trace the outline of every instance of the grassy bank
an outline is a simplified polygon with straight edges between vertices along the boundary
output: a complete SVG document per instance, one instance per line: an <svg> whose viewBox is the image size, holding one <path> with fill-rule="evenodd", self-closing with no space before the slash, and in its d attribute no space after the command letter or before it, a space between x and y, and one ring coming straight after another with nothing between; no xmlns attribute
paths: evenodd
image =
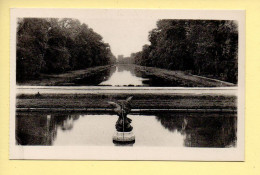
<svg viewBox="0 0 260 175"><path fill-rule="evenodd" d="M189 87L222 87L235 86L235 84L214 79L204 77L190 74L183 71L175 71L164 69L157 68L153 67L149 67L139 66L136 65L136 70L139 71L148 76L153 76L158 77L162 79L166 80L170 82L177 82L175 83L180 85L178 86Z"/></svg>
<svg viewBox="0 0 260 175"><path fill-rule="evenodd" d="M202 109L236 109L236 97L234 96L203 95L187 94L181 94L175 95L171 94L167 95L155 94L139 94L133 96L132 103L132 108L135 109ZM111 108L107 101L118 101L123 100L130 96L129 94L42 94L38 95L30 94L23 94L17 96L16 103L16 108Z"/></svg>

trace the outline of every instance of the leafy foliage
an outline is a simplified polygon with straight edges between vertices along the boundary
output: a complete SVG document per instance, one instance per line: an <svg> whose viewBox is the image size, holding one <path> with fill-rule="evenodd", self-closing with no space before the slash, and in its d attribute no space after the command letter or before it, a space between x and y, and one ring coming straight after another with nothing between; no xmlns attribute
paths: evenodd
<svg viewBox="0 0 260 175"><path fill-rule="evenodd" d="M150 31L149 36L150 45L144 45L142 51L135 53L135 63L144 66L151 66L174 70L183 70L195 74L202 75L228 81L233 83L237 83L238 67L238 27L236 21L212 20L170 20L166 19L157 21L157 28Z"/></svg>
<svg viewBox="0 0 260 175"><path fill-rule="evenodd" d="M109 44L103 42L102 37L85 24L81 24L78 20L67 18L60 19L52 18L18 18L17 37L17 81L21 81L31 79L37 79L41 73L61 73L70 70L82 69L90 67L110 64L115 63L116 58L112 55Z"/></svg>

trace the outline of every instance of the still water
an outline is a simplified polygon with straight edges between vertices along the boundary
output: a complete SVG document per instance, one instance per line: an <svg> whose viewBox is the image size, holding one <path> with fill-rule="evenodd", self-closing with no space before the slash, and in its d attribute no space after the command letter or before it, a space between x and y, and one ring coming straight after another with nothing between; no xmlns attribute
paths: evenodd
<svg viewBox="0 0 260 175"><path fill-rule="evenodd" d="M237 122L236 115L228 113L224 114L188 113L160 113L162 114L144 115L128 115L132 120L133 131L135 135L135 143L129 146L159 146L182 147L235 147L236 145ZM112 137L115 131L115 124L118 118L116 115L102 114L58 114L18 113L16 117L16 141L18 145L44 145L63 146L67 145L82 146L86 145L93 146L115 146L112 140Z"/></svg>
<svg viewBox="0 0 260 175"><path fill-rule="evenodd" d="M140 70L141 69L137 69L136 65L124 64L113 66L109 68L99 72L94 73L90 75L85 75L81 77L77 78L71 82L66 82L65 84L57 84L60 86L64 86L68 83L71 85L78 86L139 86L160 87L189 87L192 85L188 84L187 84L180 80L178 81L171 81L165 77L159 77Z"/></svg>
<svg viewBox="0 0 260 175"><path fill-rule="evenodd" d="M137 77L133 70L132 71L128 68L133 68L133 65L118 65L120 66L116 66L116 71L107 79L109 80L104 81L98 85L118 86L139 86L144 85L144 81L148 79L146 79L141 77Z"/></svg>

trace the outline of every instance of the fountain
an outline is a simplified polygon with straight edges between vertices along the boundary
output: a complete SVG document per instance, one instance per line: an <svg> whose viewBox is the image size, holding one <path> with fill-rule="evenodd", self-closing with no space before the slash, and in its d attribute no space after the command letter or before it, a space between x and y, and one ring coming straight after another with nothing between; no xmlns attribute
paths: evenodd
<svg viewBox="0 0 260 175"><path fill-rule="evenodd" d="M128 115L126 114L130 113L131 109L130 100L131 102L132 97L133 96L129 97L125 100L120 102L114 103L116 102L107 102L111 105L114 106L114 111L119 117L115 125L116 131L113 136L113 142L117 145L132 145L135 141L135 136L133 132L132 133L133 128L130 123L131 123L132 120L126 116Z"/></svg>

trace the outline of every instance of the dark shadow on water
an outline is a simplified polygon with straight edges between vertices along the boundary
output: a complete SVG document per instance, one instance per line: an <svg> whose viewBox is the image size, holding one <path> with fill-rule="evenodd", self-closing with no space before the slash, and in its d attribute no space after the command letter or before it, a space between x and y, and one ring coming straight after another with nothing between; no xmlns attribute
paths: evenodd
<svg viewBox="0 0 260 175"><path fill-rule="evenodd" d="M73 129L73 123L74 121L79 119L80 115L69 115L55 114L51 115L41 114L34 114L27 113L25 114L18 114L16 117L16 140L18 145L52 145L54 139L55 141L57 134L57 127L59 126L61 127L63 131L68 131Z"/></svg>
<svg viewBox="0 0 260 175"><path fill-rule="evenodd" d="M115 66L111 66L110 68L97 72L89 74L81 75L81 76L76 78L71 81L64 83L58 84L56 85L62 86L66 86L66 84L69 84L71 86L98 86L101 82L105 81L116 71L116 67Z"/></svg>
<svg viewBox="0 0 260 175"><path fill-rule="evenodd" d="M197 85L193 83L187 83L187 81L185 82L180 79L173 80L168 77L160 77L152 74L148 74L147 72L140 70L140 68L137 68L136 65L132 64L119 64L118 66L117 64L118 72L128 71L130 72L132 76L136 77L143 78L142 85L137 85L135 86L140 86L159 87L192 87L196 86L197 88ZM129 85L124 85L127 86Z"/></svg>
<svg viewBox="0 0 260 175"><path fill-rule="evenodd" d="M177 131L183 135L185 135L184 143L186 147L221 147L219 148L228 147L232 147L236 146L237 135L237 119L235 114L217 114L219 113L209 115L204 113L196 113L184 114L186 115L175 113L177 114L156 114L156 118L162 125L165 128L172 132Z"/></svg>
<svg viewBox="0 0 260 175"><path fill-rule="evenodd" d="M125 77L126 80L129 79L129 82L125 81L125 85L115 85L118 86L140 86L161 87L190 87L194 86L192 84L188 84L180 80L177 80L173 81L173 80L166 77L159 77L152 74L148 74L145 72L141 70L136 68L136 65L130 64L119 64L115 66L112 66L104 70L97 72L93 72L88 74L82 75L69 81L61 83L58 83L55 85L60 86L109 86L113 86L113 84L102 84L102 82L105 82L111 78L112 76L117 77L117 73L128 72L130 73L133 79L138 78L143 78L143 79L140 84L133 84L129 77ZM124 79L123 77L119 76L118 79Z"/></svg>
<svg viewBox="0 0 260 175"><path fill-rule="evenodd" d="M235 147L237 140L237 119L236 114L200 113L159 113L148 116L153 120L157 120L159 123L153 126L145 127L140 130L135 130L134 133L142 132L142 130L150 130L149 135L153 133L153 127L158 127L160 125L171 133L178 132L183 136L184 147L214 147L218 148L231 147ZM81 122L80 118L84 117L84 115L93 115L93 113L81 115L79 114L52 114L50 115L38 113L22 113L24 112L16 114L16 141L18 145L53 145L53 143L57 137L57 132L70 132L75 129L74 122L76 121ZM142 120L142 114L141 114L133 118L133 120ZM117 146L130 146L135 143L131 143L124 145L120 145L120 143L113 143ZM108 114L102 114L98 116L103 117L111 116ZM112 123L111 128L114 132L114 123ZM84 137L84 133L81 133L81 135L77 137ZM114 118L109 118L105 121L110 121ZM113 139L109 136L108 141ZM152 147L154 143L150 143ZM99 121L103 119L100 117ZM101 126L102 128L102 122L100 122ZM92 136L96 138L96 135Z"/></svg>
<svg viewBox="0 0 260 175"><path fill-rule="evenodd" d="M116 67L114 66L113 66L108 69L106 69L97 73L91 75L87 75L79 79L77 79L73 82L76 86L79 85L85 85L89 86L93 85L94 86L98 85L102 82L108 80L109 77L116 71Z"/></svg>

